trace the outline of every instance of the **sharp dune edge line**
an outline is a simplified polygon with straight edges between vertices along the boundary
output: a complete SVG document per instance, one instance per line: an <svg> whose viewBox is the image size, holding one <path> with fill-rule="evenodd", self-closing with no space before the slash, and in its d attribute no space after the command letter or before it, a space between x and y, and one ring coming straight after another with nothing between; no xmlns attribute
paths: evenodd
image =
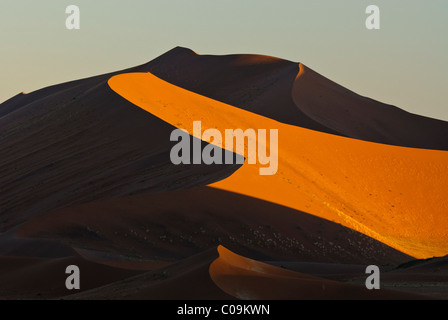
<svg viewBox="0 0 448 320"><path fill-rule="evenodd" d="M362 96L326 78L303 64L299 62L299 71L293 82L292 99L297 108L308 117L323 126L336 132L340 135L367 141L425 149L448 150L448 130L446 122L413 114L396 107Z"/></svg>
<svg viewBox="0 0 448 320"><path fill-rule="evenodd" d="M235 253L222 246L217 247L219 257L210 264L209 271L210 276L215 285L228 294L242 300L261 300L284 299L282 300L299 299L348 299L352 300L359 299L425 299L423 296L399 292L386 289L378 290L367 290L364 285L356 284L350 284L326 279L277 267L244 257Z"/></svg>
<svg viewBox="0 0 448 320"><path fill-rule="evenodd" d="M446 298L448 238L448 198L448 122L416 115L355 93L300 63L263 55L244 54L202 55L186 48L176 47L150 62L124 70L59 84L29 93L21 92L0 105L0 144L5 151L0 164L0 298L13 299L247 299L394 299ZM192 133L192 121L202 121L202 129L216 128L223 134L225 129L279 129L279 169L275 176L259 176L260 165L174 165L170 159L170 133L177 127ZM81 267L82 291L66 292L64 268L71 263ZM381 265L381 290L366 290L365 265ZM425 261L412 259L446 256Z"/></svg>
<svg viewBox="0 0 448 320"><path fill-rule="evenodd" d="M447 222L443 215L448 207L442 190L448 189L448 182L443 177L447 174L448 154L443 151L416 149L386 145L331 135L281 123L191 92L164 81L149 73L130 73L113 76L108 82L110 88L129 101L172 125L187 130L191 135L193 121L202 121L203 128L218 128L222 133L227 128L279 129L279 172L271 177L258 175L258 165L245 165L228 178L211 185L213 187L254 197L293 208L357 229L365 234L412 256L419 258L445 255L448 251Z"/></svg>

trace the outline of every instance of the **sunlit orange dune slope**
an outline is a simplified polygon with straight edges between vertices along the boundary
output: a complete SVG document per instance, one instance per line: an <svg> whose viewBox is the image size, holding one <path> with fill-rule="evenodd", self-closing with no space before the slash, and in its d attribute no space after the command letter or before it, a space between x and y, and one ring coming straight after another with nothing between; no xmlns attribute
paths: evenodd
<svg viewBox="0 0 448 320"><path fill-rule="evenodd" d="M448 150L448 122L413 114L397 107L362 96L321 75L302 64L270 56L247 54L214 55L198 54L187 48L176 47L145 65L142 70L133 70L127 72L149 72L170 83L196 93L281 122L323 132L374 142L407 147L441 150ZM416 126L420 130L413 130Z"/></svg>
<svg viewBox="0 0 448 320"><path fill-rule="evenodd" d="M218 246L218 250L219 256L210 266L209 270L211 278L219 288L228 294L239 299L248 300L270 300L274 299L285 300L307 299L311 300L316 299L322 299L326 300L331 299L411 299L421 299L421 296L387 290L387 289L370 291L363 286L333 281L293 271L280 268L241 256L234 253L222 246Z"/></svg>
<svg viewBox="0 0 448 320"><path fill-rule="evenodd" d="M419 258L445 255L448 251L448 220L446 216L448 205L446 194L448 186L448 152L408 148L385 145L336 136L280 123L265 117L254 114L182 89L166 82L149 73L129 73L112 77L108 83L113 90L129 101L169 123L187 130L192 134L193 121L202 121L202 129L217 128L222 132L226 129L278 129L279 139L278 157L279 155L278 172L272 176L259 176L259 166L246 164L230 177L212 185L213 187L246 195L297 209L338 223L363 233L412 256Z"/></svg>

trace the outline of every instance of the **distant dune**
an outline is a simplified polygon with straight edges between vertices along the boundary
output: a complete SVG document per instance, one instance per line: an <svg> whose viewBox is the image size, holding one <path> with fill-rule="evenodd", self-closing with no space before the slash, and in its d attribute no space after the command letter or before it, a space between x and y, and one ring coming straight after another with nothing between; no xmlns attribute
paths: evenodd
<svg viewBox="0 0 448 320"><path fill-rule="evenodd" d="M0 299L246 299L385 299L446 298L446 257L426 261L414 260L445 256L448 252L447 190L448 186L448 123L416 115L351 92L302 64L268 56L245 54L220 56L200 55L186 48L178 47L149 62L137 67L48 87L34 92L18 94L0 105L0 257ZM259 176L259 165L172 165L169 155L172 145L170 134L176 128L185 128L192 134L192 121L201 120L203 128L279 129L279 170L274 176ZM385 290L370 292L364 289L364 267L370 264L380 265L384 272ZM65 290L65 267L69 264L78 264L86 275L81 293Z"/></svg>
<svg viewBox="0 0 448 320"><path fill-rule="evenodd" d="M71 292L65 288L65 282L68 275L65 272L68 265L77 265L83 273L82 284L83 291L103 286L107 284L140 274L140 271L129 270L122 268L116 268L88 261L78 256L70 256L58 259L27 257L0 256L0 299L50 299L67 295Z"/></svg>
<svg viewBox="0 0 448 320"><path fill-rule="evenodd" d="M245 300L273 300L277 299L282 300L313 300L317 299L334 300L348 299L352 300L363 299L422 299L422 296L392 291L387 289L368 291L364 285L349 284L316 277L284 269L249 259L238 255L221 246L218 248L219 256L210 266L210 275L214 282L225 292L237 298Z"/></svg>
<svg viewBox="0 0 448 320"><path fill-rule="evenodd" d="M337 300L346 299L356 300L381 299L427 299L424 295L412 294L388 289L368 291L363 284L350 284L316 277L273 266L238 255L221 246L188 258L165 268L140 274L140 275L81 293L67 296L66 299L170 299L193 300L197 299L208 300L224 299L263 300L294 300L333 299Z"/></svg>
<svg viewBox="0 0 448 320"><path fill-rule="evenodd" d="M64 298L73 300L98 299L118 299L123 300L140 299L163 300L167 299L182 300L218 300L222 299L229 300L235 299L234 297L221 290L213 281L210 276L209 269L210 265L218 256L216 248L201 252L201 253L176 262L166 267L155 270L144 272L139 275L118 281L76 294L68 295Z"/></svg>

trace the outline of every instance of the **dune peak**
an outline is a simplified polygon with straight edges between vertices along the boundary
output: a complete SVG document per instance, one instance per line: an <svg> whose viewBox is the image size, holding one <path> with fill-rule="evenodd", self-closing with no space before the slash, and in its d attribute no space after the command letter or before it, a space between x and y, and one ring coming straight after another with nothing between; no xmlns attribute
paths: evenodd
<svg viewBox="0 0 448 320"><path fill-rule="evenodd" d="M177 46L163 54L162 56L167 55L175 54L176 55L199 55L196 52L188 48L180 46Z"/></svg>

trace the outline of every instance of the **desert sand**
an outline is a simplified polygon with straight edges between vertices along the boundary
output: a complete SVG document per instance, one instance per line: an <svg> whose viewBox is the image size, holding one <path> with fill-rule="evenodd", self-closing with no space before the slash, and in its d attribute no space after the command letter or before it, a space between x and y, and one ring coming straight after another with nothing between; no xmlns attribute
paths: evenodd
<svg viewBox="0 0 448 320"><path fill-rule="evenodd" d="M149 73L131 73L115 76L108 81L112 89L143 109L193 134L193 121L201 120L203 128L216 128L223 133L226 128L279 129L279 171L273 176L258 175L259 165L244 165L231 176L210 186L268 201L299 210L338 223L365 234L405 253L418 258L424 258L444 255L448 250L447 221L445 215L448 204L444 192L448 187L448 181L445 177L448 169L448 154L443 151L408 148L374 143L327 134L295 126L287 125L182 89L160 79Z"/></svg>
<svg viewBox="0 0 448 320"><path fill-rule="evenodd" d="M398 292L387 289L370 291L363 285L348 284L317 277L284 269L267 264L258 262L238 255L221 246L218 247L219 257L210 266L210 275L216 285L229 294L240 299L247 300L271 300L275 299L290 300L292 299L311 300L319 299L332 300L351 299L349 300L364 299L420 299L425 298L421 296Z"/></svg>
<svg viewBox="0 0 448 320"><path fill-rule="evenodd" d="M318 74L303 64L267 56L245 54L221 56L200 55L188 49L178 47L141 66L57 85L14 97L0 105L0 148L4 150L0 162L0 299L9 299L396 299L448 298L446 280L447 229L446 210L448 127L446 122L412 114L400 109L359 95ZM170 160L170 134L176 127L191 130L193 120L201 120L204 128L274 128L279 130L279 170L275 176L259 176L257 165L173 165ZM384 282L383 289L373 293L365 289L363 269L370 264L380 265ZM81 293L64 289L65 267L69 264L80 265L84 278Z"/></svg>
<svg viewBox="0 0 448 320"><path fill-rule="evenodd" d="M107 253L106 259L123 255L137 260L164 261L176 261L221 245L252 259L278 261L308 261L328 263L361 264L402 264L413 258L391 248L384 244L354 230L318 217L283 206L242 195L210 187L199 187L147 195L138 195L89 203L51 212L22 225L14 234L23 239L53 239L67 246L71 246L92 252L88 257L104 259L98 253Z"/></svg>

